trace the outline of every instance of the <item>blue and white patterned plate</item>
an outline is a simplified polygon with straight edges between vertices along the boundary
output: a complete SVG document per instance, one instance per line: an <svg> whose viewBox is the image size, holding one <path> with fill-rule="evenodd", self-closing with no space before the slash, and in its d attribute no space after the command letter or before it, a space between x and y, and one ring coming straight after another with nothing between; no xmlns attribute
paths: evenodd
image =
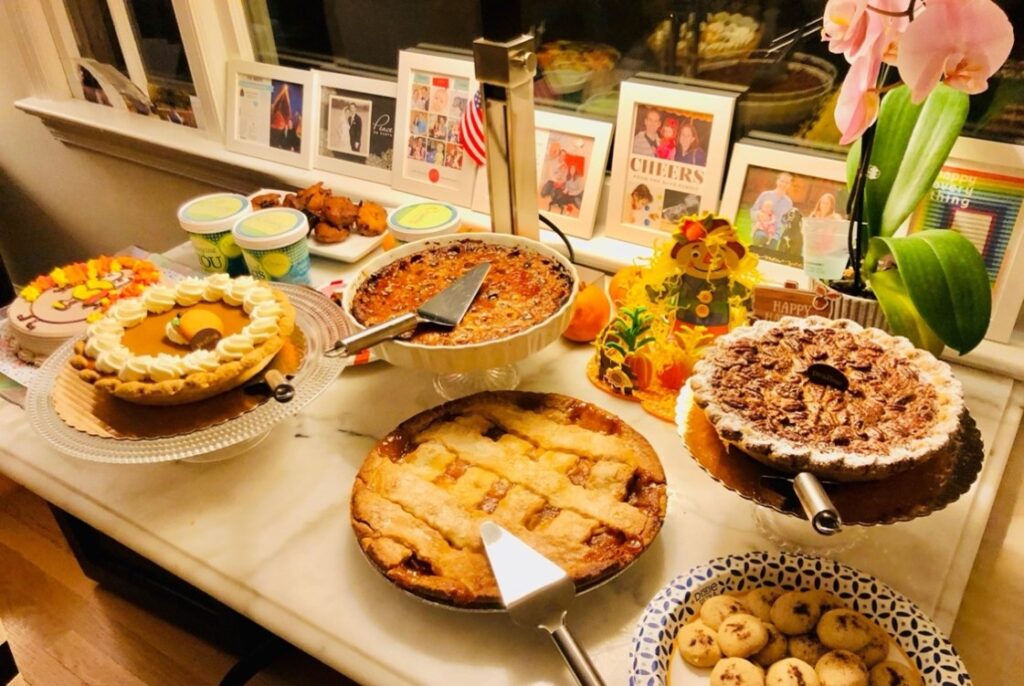
<svg viewBox="0 0 1024 686"><path fill-rule="evenodd" d="M779 586L789 590L823 589L834 593L856 610L871 618L890 634L920 671L927 686L972 686L966 669L952 645L937 627L908 599L874 577L829 559L803 555L757 551L714 559L677 577L656 594L645 610L635 632L630 658L629 686L666 686L673 641L677 632L697 610L702 601L714 595L763 586Z"/></svg>

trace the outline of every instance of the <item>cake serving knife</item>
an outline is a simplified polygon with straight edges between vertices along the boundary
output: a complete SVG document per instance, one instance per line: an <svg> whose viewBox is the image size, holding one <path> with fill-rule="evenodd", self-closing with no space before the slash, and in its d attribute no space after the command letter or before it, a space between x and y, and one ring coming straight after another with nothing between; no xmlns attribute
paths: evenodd
<svg viewBox="0 0 1024 686"><path fill-rule="evenodd" d="M567 610L576 594L575 585L563 569L536 551L523 541L496 523L488 521L481 524L480 531L486 553L504 604L514 622L519 625L548 631L580 686L606 686L587 655L565 624Z"/></svg>
<svg viewBox="0 0 1024 686"><path fill-rule="evenodd" d="M349 355L413 330L420 323L428 323L452 328L461 321L477 294L490 268L490 263L484 262L473 267L441 291L423 303L416 309L365 329L338 341L324 353L330 357Z"/></svg>

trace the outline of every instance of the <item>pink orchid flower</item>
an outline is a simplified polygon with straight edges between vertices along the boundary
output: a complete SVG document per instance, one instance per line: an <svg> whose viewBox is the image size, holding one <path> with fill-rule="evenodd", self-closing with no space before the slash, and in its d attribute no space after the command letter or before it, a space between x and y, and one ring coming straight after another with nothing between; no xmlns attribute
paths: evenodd
<svg viewBox="0 0 1024 686"><path fill-rule="evenodd" d="M880 97L875 87L881 64L880 55L867 51L854 60L842 85L836 104L834 114L837 126L842 133L840 144L847 145L859 138L876 120L880 104Z"/></svg>
<svg viewBox="0 0 1024 686"><path fill-rule="evenodd" d="M823 13L822 32L822 39L829 42L828 48L831 52L844 54L848 60L852 59L854 54L860 50L866 37L869 18L867 10L868 0L828 0Z"/></svg>
<svg viewBox="0 0 1024 686"><path fill-rule="evenodd" d="M992 0L929 0L927 11L910 23L900 40L897 63L901 78L910 87L912 101L918 103L924 100L943 77L947 85L970 94L980 93L987 88L987 81L1007 59L1013 44L1013 27L1006 15Z"/></svg>

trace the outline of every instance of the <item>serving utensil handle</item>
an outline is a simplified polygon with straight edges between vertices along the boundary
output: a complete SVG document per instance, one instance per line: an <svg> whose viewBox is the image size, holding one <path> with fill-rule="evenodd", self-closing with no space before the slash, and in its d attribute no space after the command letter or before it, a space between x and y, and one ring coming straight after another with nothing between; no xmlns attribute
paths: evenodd
<svg viewBox="0 0 1024 686"><path fill-rule="evenodd" d="M287 377L281 372L275 369L267 371L264 378L275 400L282 403L291 401L294 397L295 393L295 389L288 381Z"/></svg>
<svg viewBox="0 0 1024 686"><path fill-rule="evenodd" d="M566 625L563 623L550 633L552 638L570 669L577 682L581 686L605 686L605 683L591 662L588 655L579 644Z"/></svg>
<svg viewBox="0 0 1024 686"><path fill-rule="evenodd" d="M325 352L325 356L332 357L350 355L414 329L419 321L418 315L414 312L409 312L346 337L336 342L334 346Z"/></svg>
<svg viewBox="0 0 1024 686"><path fill-rule="evenodd" d="M808 472L800 472L793 480L794 490L806 515L817 533L826 536L834 535L842 530L842 520L835 505L816 476Z"/></svg>

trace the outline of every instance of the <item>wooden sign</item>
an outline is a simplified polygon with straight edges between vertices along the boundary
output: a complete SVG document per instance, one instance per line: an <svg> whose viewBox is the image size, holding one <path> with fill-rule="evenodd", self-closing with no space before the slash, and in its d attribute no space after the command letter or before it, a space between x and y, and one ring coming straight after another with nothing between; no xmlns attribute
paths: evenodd
<svg viewBox="0 0 1024 686"><path fill-rule="evenodd" d="M784 287L761 285L755 286L753 293L752 315L758 319L777 321L786 316L805 317L815 315L833 319L833 299L828 296L824 289L813 291L804 290L797 288L796 282L790 281Z"/></svg>

